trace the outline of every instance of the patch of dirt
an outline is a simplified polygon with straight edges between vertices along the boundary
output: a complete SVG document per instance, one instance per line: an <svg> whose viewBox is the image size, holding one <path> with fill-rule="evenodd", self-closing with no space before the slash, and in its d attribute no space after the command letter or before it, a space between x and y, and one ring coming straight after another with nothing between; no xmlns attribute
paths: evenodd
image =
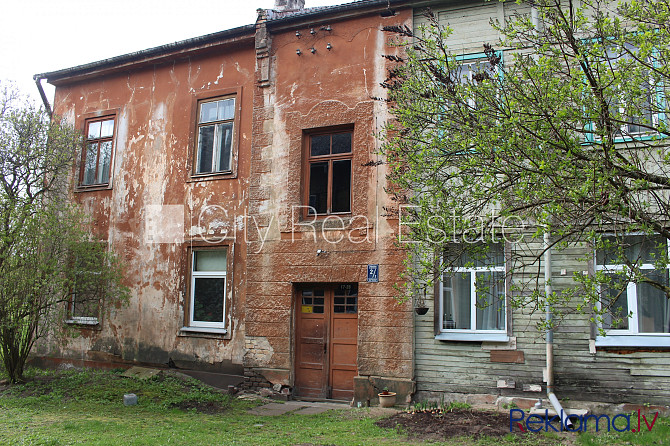
<svg viewBox="0 0 670 446"><path fill-rule="evenodd" d="M456 409L442 414L436 414L424 412L409 413L403 412L376 422L379 427L396 429L400 426L412 439L431 440L443 440L447 438L463 436L470 436L476 439L482 436L500 437L510 434L509 424L510 426L509 416L501 413L488 411Z"/></svg>
<svg viewBox="0 0 670 446"><path fill-rule="evenodd" d="M185 411L188 410L195 410L202 413L209 414L217 414L221 413L226 412L227 408L223 407L219 404L215 402L200 402L190 400L192 401L183 401L177 404L173 404L172 407L180 409Z"/></svg>

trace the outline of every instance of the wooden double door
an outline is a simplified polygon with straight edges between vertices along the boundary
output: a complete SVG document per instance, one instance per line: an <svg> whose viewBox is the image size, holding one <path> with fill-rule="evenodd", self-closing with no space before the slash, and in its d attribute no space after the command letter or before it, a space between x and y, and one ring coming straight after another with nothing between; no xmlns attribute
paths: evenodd
<svg viewBox="0 0 670 446"><path fill-rule="evenodd" d="M358 284L315 285L305 285L296 289L297 306L296 326L295 395L305 398L325 398L345 400L351 400L353 396L353 382L357 372L358 294Z"/></svg>

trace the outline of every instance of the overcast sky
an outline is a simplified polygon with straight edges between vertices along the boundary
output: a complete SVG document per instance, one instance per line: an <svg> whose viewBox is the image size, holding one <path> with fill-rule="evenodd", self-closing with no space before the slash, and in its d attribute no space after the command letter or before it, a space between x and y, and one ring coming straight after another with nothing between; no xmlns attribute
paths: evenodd
<svg viewBox="0 0 670 446"><path fill-rule="evenodd" d="M78 65L256 22L256 8L272 8L275 0L3 0L0 23L0 81L12 80L25 93L40 101L38 92L32 79L33 75ZM353 0L306 0L306 7L332 5L346 3ZM45 90L51 102L53 98L53 87Z"/></svg>

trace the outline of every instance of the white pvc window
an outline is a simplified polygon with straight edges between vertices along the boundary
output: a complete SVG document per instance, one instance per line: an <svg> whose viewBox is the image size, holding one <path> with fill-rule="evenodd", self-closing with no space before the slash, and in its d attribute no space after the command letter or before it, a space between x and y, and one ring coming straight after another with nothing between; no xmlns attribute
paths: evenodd
<svg viewBox="0 0 670 446"><path fill-rule="evenodd" d="M481 55L476 55L461 59L462 60L455 71L455 75L458 83L462 85L473 84L477 83L476 75L498 76L497 68L492 66L487 59L474 59L474 57L478 57ZM478 108L475 98L469 97L467 100L469 106L474 109Z"/></svg>
<svg viewBox="0 0 670 446"><path fill-rule="evenodd" d="M502 245L493 245L485 256L470 257L465 254L461 255L455 266L443 275L440 285L440 331L444 333L482 333L499 334L506 333L506 279L504 249Z"/></svg>
<svg viewBox="0 0 670 446"><path fill-rule="evenodd" d="M227 249L218 250L194 250L192 254L191 283L189 314L189 327L225 329L227 264Z"/></svg>
<svg viewBox="0 0 670 446"><path fill-rule="evenodd" d="M640 109L633 115L629 113L625 106L619 98L625 96L624 90L626 87L622 85L615 86L618 92L612 99L610 106L619 113L623 120L628 122L621 125L621 132L622 136L639 134L649 132L646 126L654 126L658 125L659 117L654 111L655 96L661 93L654 86L651 76L650 74L649 79L640 86L647 91L641 102L636 107ZM609 60L615 67L624 65L632 60L632 56L628 53L622 50L616 52L608 50L607 55ZM625 44L624 48L634 54L637 52L637 48L630 44ZM648 62L655 64L653 60Z"/></svg>
<svg viewBox="0 0 670 446"><path fill-rule="evenodd" d="M607 339L610 335L629 336L666 336L670 334L670 302L663 291L648 283L627 281L626 276L629 268L614 250L601 250L596 253L596 270L611 276L612 284L601 288L601 309L607 310L603 315L602 328L607 331ZM657 269L654 263L668 252L668 241L661 236L651 237L632 235L623 238L623 254L629 263L637 265L642 275L655 282L668 287L669 281L668 268ZM604 237L611 243L616 243L615 237Z"/></svg>

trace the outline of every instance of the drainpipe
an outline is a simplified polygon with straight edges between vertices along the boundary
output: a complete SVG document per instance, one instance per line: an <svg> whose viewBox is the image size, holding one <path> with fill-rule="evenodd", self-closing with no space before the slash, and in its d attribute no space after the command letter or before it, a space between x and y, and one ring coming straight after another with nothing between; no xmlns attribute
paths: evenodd
<svg viewBox="0 0 670 446"><path fill-rule="evenodd" d="M545 232L543 238L544 257L545 301L546 321L547 325L546 332L546 388L547 396L557 414L560 416L562 425L567 428L571 428L572 424L560 403L554 392L553 352L553 331L552 327L553 315L550 302L549 300L552 294L551 277L552 279L552 255L549 232Z"/></svg>
<svg viewBox="0 0 670 446"><path fill-rule="evenodd" d="M43 78L41 75L34 75L33 78L35 82L39 92L44 105L45 109L51 119L53 116L52 109L44 91L43 87L41 82Z"/></svg>
<svg viewBox="0 0 670 446"><path fill-rule="evenodd" d="M553 292L551 284L552 272L552 254L549 231L545 231L543 235L544 261L545 297L545 309L547 326L546 331L546 386L547 397L551 403L554 409L561 419L562 425L566 427L572 427L572 423L569 419L554 392L553 351L553 331L552 327L553 315L550 302L550 298ZM535 34L539 32L540 24L539 13L537 7L533 5L531 8L531 19ZM538 58L537 53L533 57Z"/></svg>

